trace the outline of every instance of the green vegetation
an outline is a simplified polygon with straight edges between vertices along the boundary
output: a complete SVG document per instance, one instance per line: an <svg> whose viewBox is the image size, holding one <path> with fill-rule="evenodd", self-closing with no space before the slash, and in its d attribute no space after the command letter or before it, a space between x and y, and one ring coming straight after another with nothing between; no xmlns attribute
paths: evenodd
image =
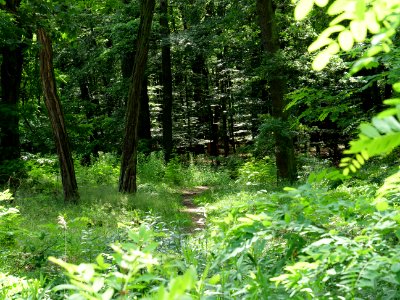
<svg viewBox="0 0 400 300"><path fill-rule="evenodd" d="M271 166L263 160L237 162L237 176L232 179L223 167L215 169L200 159L185 163L174 160L165 165L162 153L140 158L138 193L134 196L119 194L115 183L119 172L112 154L102 154L90 167L77 167L77 177L82 183L80 205L63 205L62 196L53 192L59 189L59 177L51 170L55 157L40 158L32 157L27 160L30 175L23 180L15 199L8 191L2 194L0 233L2 248L2 299L130 299L134 298L159 299L287 299L290 295L297 299L355 299L397 299L400 287L400 249L398 245L400 227L396 183L398 179L395 156L371 164L350 179L309 159L307 180L292 189L279 187L271 174ZM194 204L205 208L207 219L206 229L193 232L186 230L190 224L190 216L184 212L181 202L183 189L200 185L208 185L208 190L194 196ZM169 170L173 167L178 169L185 179L181 181Z"/></svg>
<svg viewBox="0 0 400 300"><path fill-rule="evenodd" d="M398 0L234 0L195 0L187 2L145 0L55 1L0 1L0 299L69 299L73 300L150 299L345 299L400 299L400 173L399 169L400 121L400 54L399 49L400 5Z"/></svg>

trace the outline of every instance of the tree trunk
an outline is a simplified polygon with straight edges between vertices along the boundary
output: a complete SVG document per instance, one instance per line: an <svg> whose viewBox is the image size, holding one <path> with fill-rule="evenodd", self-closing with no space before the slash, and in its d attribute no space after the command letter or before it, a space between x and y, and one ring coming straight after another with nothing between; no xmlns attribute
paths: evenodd
<svg viewBox="0 0 400 300"><path fill-rule="evenodd" d="M52 128L59 160L64 194L64 200L67 202L76 203L79 199L78 189L75 175L74 166L70 149L68 137L65 125L63 112L61 106L60 100L57 94L56 83L54 74L53 63L52 42L44 29L38 29L38 39L41 45L39 56L40 60L40 73L43 91L45 98L45 102L48 112Z"/></svg>
<svg viewBox="0 0 400 300"><path fill-rule="evenodd" d="M127 104L126 119L124 142L122 151L120 177L119 182L119 192L134 193L137 189L136 179L137 175L137 156L138 134L138 127L140 103L140 99L142 84L144 78L145 68L147 60L151 27L154 12L155 0L143 0L141 10L141 18L139 28L137 43L137 47L129 91Z"/></svg>
<svg viewBox="0 0 400 300"><path fill-rule="evenodd" d="M2 100L0 104L1 123L0 124L0 161L18 159L20 156L19 125L19 117L17 105L19 97L19 93L22 73L23 56L21 47L17 46L12 48L6 46L1 50L3 58L1 66L1 82Z"/></svg>
<svg viewBox="0 0 400 300"><path fill-rule="evenodd" d="M162 119L163 131L163 147L165 156L165 160L168 162L171 157L173 147L172 130L172 105L173 101L172 94L172 82L171 59L171 53L169 37L170 31L168 21L168 0L160 0L160 21L162 44L162 71L163 101Z"/></svg>
<svg viewBox="0 0 400 300"><path fill-rule="evenodd" d="M23 44L15 44L13 45L7 45L0 49L2 55L1 74L1 90L0 113L0 166L6 161L20 159L19 119L18 104L23 62ZM0 7L0 8L16 14L20 3L20 1L6 1L5 5ZM9 180L11 174L2 170L0 176L0 183L4 183Z"/></svg>
<svg viewBox="0 0 400 300"><path fill-rule="evenodd" d="M138 138L142 144L142 150L146 156L151 153L152 147L151 124L151 119L149 102L148 89L148 80L146 75L143 80L140 101L140 108L139 117Z"/></svg>
<svg viewBox="0 0 400 300"><path fill-rule="evenodd" d="M274 132L275 140L275 149L277 172L278 180L287 180L290 182L295 182L297 175L293 142L291 137L287 134L282 133L282 130L277 130ZM261 31L261 36L263 48L267 55L272 57L276 55L280 48L279 43L279 38L277 32L275 21L275 13L272 6L272 0L257 0L257 9ZM277 119L286 122L287 120L287 116L284 111L285 104L284 101L284 96L286 88L286 83L280 67L278 66L274 71L272 75L269 79L270 95L272 102L272 116Z"/></svg>
<svg viewBox="0 0 400 300"><path fill-rule="evenodd" d="M140 109L139 113L138 138L144 145L144 152L146 155L150 154L152 146L151 125L151 119L149 102L148 91L147 84L148 86L148 80L146 75L143 80L142 84L139 109ZM121 68L122 68L122 74L123 78L129 80L131 76L136 52L131 51L124 54L123 56Z"/></svg>

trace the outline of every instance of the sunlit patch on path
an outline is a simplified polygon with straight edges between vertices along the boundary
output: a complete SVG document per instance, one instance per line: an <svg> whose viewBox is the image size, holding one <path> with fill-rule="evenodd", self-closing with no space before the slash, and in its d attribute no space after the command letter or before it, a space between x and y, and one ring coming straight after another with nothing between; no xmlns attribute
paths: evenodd
<svg viewBox="0 0 400 300"><path fill-rule="evenodd" d="M182 211L190 215L192 223L187 229L188 232L194 232L199 231L204 229L206 225L206 212L204 207L197 206L193 201L194 197L200 194L209 189L208 187L204 186L199 186L186 190L182 191L183 200L182 198L182 203L184 207Z"/></svg>

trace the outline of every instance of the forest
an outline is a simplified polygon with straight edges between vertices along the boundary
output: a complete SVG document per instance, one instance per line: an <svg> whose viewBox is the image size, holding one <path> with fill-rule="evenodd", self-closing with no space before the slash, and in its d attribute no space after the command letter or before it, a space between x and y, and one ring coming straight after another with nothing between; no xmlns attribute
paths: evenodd
<svg viewBox="0 0 400 300"><path fill-rule="evenodd" d="M0 0L0 299L61 299L84 300L137 299L181 300L186 299L400 299L400 33L400 2L396 0L54 0Z"/></svg>

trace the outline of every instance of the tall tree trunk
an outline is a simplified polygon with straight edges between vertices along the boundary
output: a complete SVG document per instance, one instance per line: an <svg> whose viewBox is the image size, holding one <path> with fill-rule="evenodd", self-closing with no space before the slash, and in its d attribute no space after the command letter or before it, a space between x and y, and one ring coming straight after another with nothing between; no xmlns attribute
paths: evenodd
<svg viewBox="0 0 400 300"><path fill-rule="evenodd" d="M79 199L78 189L75 175L74 166L70 149L67 132L65 126L64 117L59 97L57 93L56 84L54 73L53 62L52 44L50 38L44 29L38 29L38 39L41 45L39 56L40 60L40 73L43 91L45 98L45 102L48 112L52 128L59 160L64 194L64 198L66 202L76 203Z"/></svg>
<svg viewBox="0 0 400 300"><path fill-rule="evenodd" d="M172 94L172 82L171 59L171 55L170 42L169 38L170 32L168 21L168 0L160 0L160 21L162 44L162 75L163 97L162 123L163 127L163 147L165 154L165 159L168 163L171 157L173 147L172 130L172 105L173 101Z"/></svg>
<svg viewBox="0 0 400 300"><path fill-rule="evenodd" d="M213 111L207 98L208 96L209 83L208 70L206 65L206 61L202 53L196 53L191 66L193 74L192 80L193 92L194 112L199 122L194 123L192 127L194 132L198 132L202 133L196 138L204 139L209 141L209 154L216 155L216 152L213 141L215 141L216 134L217 134L215 125L213 122Z"/></svg>
<svg viewBox="0 0 400 300"><path fill-rule="evenodd" d="M141 93L140 100L139 123L138 132L138 138L141 142L143 147L142 149L145 155L149 155L151 151L152 147L151 124L151 119L149 102L148 89L148 79L146 75L143 80Z"/></svg>
<svg viewBox="0 0 400 300"><path fill-rule="evenodd" d="M228 128L230 139L229 139L232 146L233 153L236 153L236 149L234 131L234 116L233 118L234 107L233 98L231 93L231 89L232 83L230 79L229 80L229 93L228 104L229 116L228 121L229 125Z"/></svg>
<svg viewBox="0 0 400 300"><path fill-rule="evenodd" d="M18 102L19 98L20 85L22 76L23 56L23 44L14 44L12 45L6 45L2 48L0 50L2 56L1 73L1 90L0 113L0 165L2 165L5 161L19 159L20 155L19 122ZM0 8L16 14L20 3L20 1L12 1L8 0L5 4L0 6ZM11 174L2 170L0 176L0 183L5 183L9 178Z"/></svg>
<svg viewBox="0 0 400 300"><path fill-rule="evenodd" d="M137 47L129 91L127 104L126 119L124 142L122 151L120 177L119 182L119 192L134 193L137 189L136 176L137 178L137 156L138 134L138 127L140 103L140 97L147 59L149 47L149 40L155 4L155 0L143 0L141 10L141 18L139 28L137 43Z"/></svg>
<svg viewBox="0 0 400 300"><path fill-rule="evenodd" d="M297 173L295 160L294 147L292 139L288 134L282 134L282 130L277 130L274 132L275 140L275 149L277 172L278 179L293 182L296 180ZM257 0L256 4L261 32L262 43L264 51L270 56L272 57L276 55L280 48L278 35L275 22L275 13L272 6L272 0ZM269 78L270 94L272 102L272 115L273 117L282 121L287 121L287 116L284 111L285 104L284 101L284 96L286 88L286 82L282 73L279 67L274 70L273 75Z"/></svg>
<svg viewBox="0 0 400 300"><path fill-rule="evenodd" d="M139 116L138 139L145 143L145 154L150 154L152 146L151 125L151 119L149 102L148 89L148 80L146 75L143 80L142 85L140 99ZM124 54L123 56L121 68L122 68L122 75L124 79L129 80L131 76L136 52L131 51Z"/></svg>

